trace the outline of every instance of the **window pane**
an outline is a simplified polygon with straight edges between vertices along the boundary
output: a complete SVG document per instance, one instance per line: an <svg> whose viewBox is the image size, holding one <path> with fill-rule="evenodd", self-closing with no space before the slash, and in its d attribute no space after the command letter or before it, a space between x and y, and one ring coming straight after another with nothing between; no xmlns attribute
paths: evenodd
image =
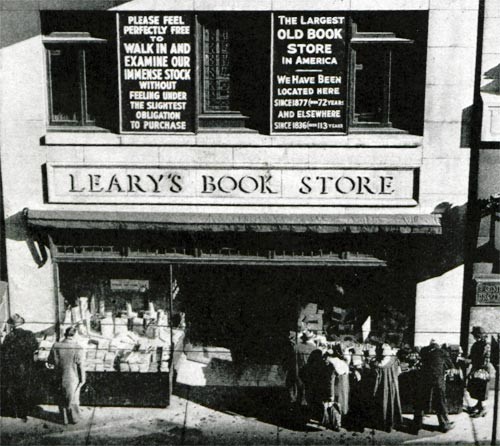
<svg viewBox="0 0 500 446"><path fill-rule="evenodd" d="M204 73L205 111L230 111L230 106L231 82L230 73L231 69L230 64L230 45L229 30L225 24L218 24L218 26L205 26L203 32L203 51L205 60L204 69Z"/></svg>
<svg viewBox="0 0 500 446"><path fill-rule="evenodd" d="M51 114L50 119L53 124L75 123L81 121L81 113L79 71L79 57L78 50L74 48L69 47L67 48L53 49L49 50L50 64L51 92Z"/></svg>
<svg viewBox="0 0 500 446"><path fill-rule="evenodd" d="M384 100L384 81L388 75L384 57L384 52L371 46L364 48L356 49L355 83L355 99L354 110L355 120L359 122L383 122Z"/></svg>
<svg viewBox="0 0 500 446"><path fill-rule="evenodd" d="M85 124L95 124L96 116L100 115L100 111L104 105L105 98L103 94L103 82L104 80L102 74L103 69L101 53L99 49L90 48L85 50L85 60L86 106Z"/></svg>
<svg viewBox="0 0 500 446"><path fill-rule="evenodd" d="M86 124L90 124L108 128L112 127L117 115L116 104L118 91L115 52L102 45L94 45L85 48L85 59L86 99L87 109Z"/></svg>

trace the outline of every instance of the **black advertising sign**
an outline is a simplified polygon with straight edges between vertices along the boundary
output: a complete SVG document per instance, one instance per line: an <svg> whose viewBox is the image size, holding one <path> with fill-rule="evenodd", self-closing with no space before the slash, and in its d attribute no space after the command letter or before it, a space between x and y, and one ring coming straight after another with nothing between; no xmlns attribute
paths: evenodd
<svg viewBox="0 0 500 446"><path fill-rule="evenodd" d="M346 56L346 16L332 13L305 13L286 12L274 14L273 25L273 61L272 114L271 131L275 133L346 133L346 97L347 93Z"/></svg>
<svg viewBox="0 0 500 446"><path fill-rule="evenodd" d="M118 14L118 22L121 98L121 132L192 132L194 128L194 32L192 15L172 12L165 13L147 12L127 12Z"/></svg>

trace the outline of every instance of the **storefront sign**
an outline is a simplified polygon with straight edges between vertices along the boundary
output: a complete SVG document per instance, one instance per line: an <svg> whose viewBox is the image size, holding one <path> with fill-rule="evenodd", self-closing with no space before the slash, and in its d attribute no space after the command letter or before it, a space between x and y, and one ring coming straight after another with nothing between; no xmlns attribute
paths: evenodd
<svg viewBox="0 0 500 446"><path fill-rule="evenodd" d="M55 203L155 203L204 204L305 205L357 205L361 204L376 205L414 205L414 186L415 168L390 169L308 168L274 168L264 169L244 167L219 167L215 168L175 166L122 166L70 165L48 164L49 201Z"/></svg>
<svg viewBox="0 0 500 446"><path fill-rule="evenodd" d="M329 13L307 13L275 13L273 21L273 42L272 113L271 132L276 133L346 133L346 92L347 88L346 69L346 16Z"/></svg>
<svg viewBox="0 0 500 446"><path fill-rule="evenodd" d="M118 18L121 107L121 132L192 132L194 116L194 49L192 16L188 14L172 13L127 12L118 14Z"/></svg>
<svg viewBox="0 0 500 446"><path fill-rule="evenodd" d="M475 277L476 285L476 305L500 305L500 275L491 274L489 275L480 275Z"/></svg>
<svg viewBox="0 0 500 446"><path fill-rule="evenodd" d="M139 291L143 292L149 289L149 280L123 279L110 279L110 287L112 291Z"/></svg>

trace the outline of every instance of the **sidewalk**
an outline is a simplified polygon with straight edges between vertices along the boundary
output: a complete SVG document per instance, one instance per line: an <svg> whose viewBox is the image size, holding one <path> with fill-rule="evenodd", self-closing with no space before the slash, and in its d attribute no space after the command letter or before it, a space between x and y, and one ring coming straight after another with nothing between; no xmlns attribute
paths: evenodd
<svg viewBox="0 0 500 446"><path fill-rule="evenodd" d="M57 408L53 406L42 406L35 418L30 416L27 423L17 419L2 417L1 422L1 446L14 445L184 445L327 445L335 444L348 445L417 444L490 444L492 423L492 409L485 418L472 419L465 413L450 416L456 425L455 429L445 434L430 430L421 430L418 436L402 432L388 433L364 428L364 432L350 432L343 429L339 432L320 430L311 425L307 431L292 430L238 414L214 410L193 402L188 399L173 395L170 407L163 409L94 407L82 407L82 421L78 425L64 426L59 424ZM430 429L437 427L436 416L428 416L423 423ZM405 420L411 420L411 416L405 416ZM493 393L489 402L491 408Z"/></svg>

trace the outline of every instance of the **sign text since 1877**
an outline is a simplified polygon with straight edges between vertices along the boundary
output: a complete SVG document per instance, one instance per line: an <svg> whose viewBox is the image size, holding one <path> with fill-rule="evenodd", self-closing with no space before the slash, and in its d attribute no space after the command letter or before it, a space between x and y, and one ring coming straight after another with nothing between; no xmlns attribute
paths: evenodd
<svg viewBox="0 0 500 446"><path fill-rule="evenodd" d="M273 61L272 132L279 133L345 133L346 127L346 16L316 13L276 13L274 17L273 47L274 47Z"/></svg>

